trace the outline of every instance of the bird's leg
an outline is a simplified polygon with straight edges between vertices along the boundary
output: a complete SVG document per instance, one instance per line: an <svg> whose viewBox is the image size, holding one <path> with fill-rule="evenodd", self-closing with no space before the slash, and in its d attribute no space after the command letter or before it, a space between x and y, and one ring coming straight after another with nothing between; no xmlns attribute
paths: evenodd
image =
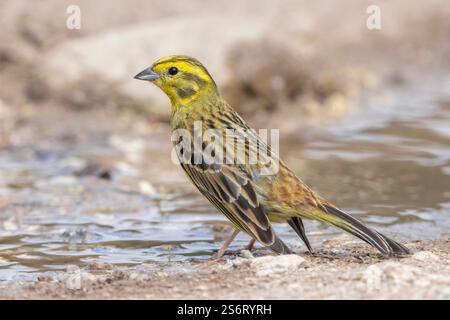
<svg viewBox="0 0 450 320"><path fill-rule="evenodd" d="M248 244L246 248L248 251L252 251L253 248L256 240L252 238Z"/></svg>
<svg viewBox="0 0 450 320"><path fill-rule="evenodd" d="M241 230L235 229L231 235L227 238L220 249L219 249L214 258L216 259L220 259L223 255L228 247Z"/></svg>

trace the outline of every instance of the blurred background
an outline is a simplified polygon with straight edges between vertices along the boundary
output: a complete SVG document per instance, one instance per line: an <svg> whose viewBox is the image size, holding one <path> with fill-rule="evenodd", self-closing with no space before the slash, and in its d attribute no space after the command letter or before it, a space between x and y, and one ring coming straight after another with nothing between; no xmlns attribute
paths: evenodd
<svg viewBox="0 0 450 320"><path fill-rule="evenodd" d="M35 272L62 270L69 264L81 266L98 260L122 266L133 266L151 262L208 258L230 229L227 221L198 195L179 168L170 161L169 104L166 97L155 87L132 77L159 57L175 54L192 55L204 63L218 84L225 99L256 128L280 128L282 157L306 182L325 197L381 231L400 239L449 239L450 232L450 4L447 0L417 1L237 1L98 0L94 1L50 0L35 2L23 0L0 0L0 280L31 277ZM337 230L312 222L305 225L315 248L328 238L345 237ZM78 5L81 11L81 29L67 29L67 7ZM367 24L369 4L380 7L381 30L368 30ZM298 251L305 251L295 234L284 226L278 226L281 237ZM242 234L231 248L240 250L249 239Z"/></svg>

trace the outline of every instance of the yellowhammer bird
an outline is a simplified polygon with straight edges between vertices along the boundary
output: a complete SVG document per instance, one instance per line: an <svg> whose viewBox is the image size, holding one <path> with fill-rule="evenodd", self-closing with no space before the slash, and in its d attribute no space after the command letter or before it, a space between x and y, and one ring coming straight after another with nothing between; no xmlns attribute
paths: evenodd
<svg viewBox="0 0 450 320"><path fill-rule="evenodd" d="M229 245L240 231L244 231L253 238L248 247L252 249L255 239L278 254L289 253L289 249L276 234L270 222L287 222L303 240L310 252L312 252L301 218L313 219L330 223L354 235L375 247L384 255L405 254L409 252L407 248L376 231L365 226L358 220L339 209L314 192L306 185L267 147L269 160L263 156L256 161L249 161L249 154L260 146L266 147L266 144L222 98L212 77L203 65L195 59L187 56L168 56L157 61L150 67L137 74L134 78L153 82L169 97L172 107L171 128L173 133L181 129L195 142L199 135L195 131L195 123L200 122L201 130L213 129L224 135L231 131L239 138L244 138L244 156L233 162L216 160L215 156L219 154L239 153L237 147L229 141L237 141L232 139L214 141L213 150L209 150L214 159L202 156L199 160L192 152L188 153L186 148L180 148L177 153L182 167L196 188L221 212L231 221L236 229L216 254L221 257ZM214 139L201 142L202 151L208 148ZM277 162L277 170L268 173L263 170Z"/></svg>

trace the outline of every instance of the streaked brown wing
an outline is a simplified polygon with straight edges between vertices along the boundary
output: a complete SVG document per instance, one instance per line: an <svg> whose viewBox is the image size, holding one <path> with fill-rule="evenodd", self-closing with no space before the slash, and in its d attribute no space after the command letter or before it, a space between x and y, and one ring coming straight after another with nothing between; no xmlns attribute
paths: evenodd
<svg viewBox="0 0 450 320"><path fill-rule="evenodd" d="M275 235L269 221L263 206L259 201L258 197L254 189L250 173L243 171L243 166L232 166L224 164L220 165L216 164L211 165L201 164L182 164L183 168L196 186L218 210L222 212L235 226L251 235L264 244L269 246L273 244L275 240Z"/></svg>

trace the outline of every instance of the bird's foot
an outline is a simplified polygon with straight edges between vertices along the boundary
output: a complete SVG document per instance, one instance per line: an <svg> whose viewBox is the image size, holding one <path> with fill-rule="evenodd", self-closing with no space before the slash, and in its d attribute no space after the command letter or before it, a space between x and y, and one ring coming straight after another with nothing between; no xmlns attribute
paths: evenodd
<svg viewBox="0 0 450 320"><path fill-rule="evenodd" d="M241 250L227 250L223 252L219 252L222 250L218 249L220 250L215 250L214 254L211 257L212 260L219 260L225 257L225 256L229 257L237 256L240 254Z"/></svg>

